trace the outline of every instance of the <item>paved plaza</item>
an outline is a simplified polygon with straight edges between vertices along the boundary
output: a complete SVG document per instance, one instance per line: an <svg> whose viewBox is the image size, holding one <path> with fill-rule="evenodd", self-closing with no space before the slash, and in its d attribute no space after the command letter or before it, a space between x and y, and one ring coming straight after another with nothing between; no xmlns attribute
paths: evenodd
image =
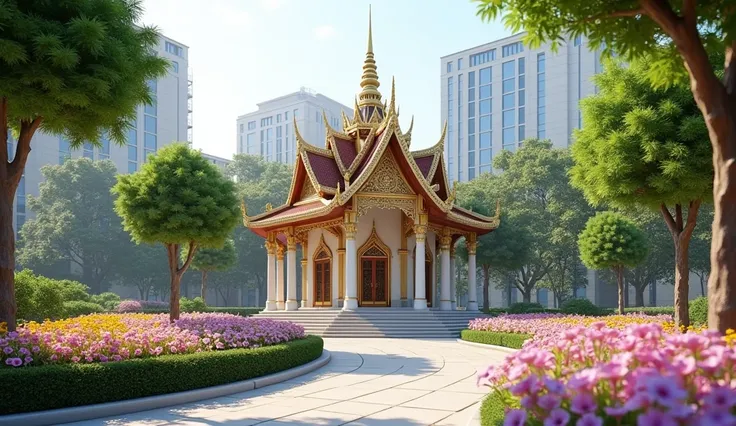
<svg viewBox="0 0 736 426"><path fill-rule="evenodd" d="M91 420L72 424L76 426L105 425L172 426L323 425L463 425L475 424L473 418L488 389L476 387L476 372L487 365L502 361L506 354L495 350L461 344L454 340L384 339L325 339L325 348L331 352L332 360L328 365L312 373L278 384L242 393L191 404L147 411L114 418Z"/></svg>

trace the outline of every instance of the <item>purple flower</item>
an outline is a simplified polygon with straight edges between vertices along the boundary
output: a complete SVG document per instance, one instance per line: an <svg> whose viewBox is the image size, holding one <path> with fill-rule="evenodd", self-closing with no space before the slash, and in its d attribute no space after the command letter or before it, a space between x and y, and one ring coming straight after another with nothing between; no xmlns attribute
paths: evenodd
<svg viewBox="0 0 736 426"><path fill-rule="evenodd" d="M514 409L516 410L511 410L506 414L503 426L524 426L525 422L526 422L527 416L526 412L523 410Z"/></svg>
<svg viewBox="0 0 736 426"><path fill-rule="evenodd" d="M662 412L656 409L650 409L645 413L638 416L637 421L637 426L678 426L678 422L668 414Z"/></svg>
<svg viewBox="0 0 736 426"><path fill-rule="evenodd" d="M3 348L3 352L8 355L13 353L14 351L12 347L8 346L7 346Z"/></svg>
<svg viewBox="0 0 736 426"><path fill-rule="evenodd" d="M580 418L576 423L576 426L603 426L603 420L599 417L592 413L587 413Z"/></svg>
<svg viewBox="0 0 736 426"><path fill-rule="evenodd" d="M719 411L707 411L702 414L698 420L698 425L717 426L732 426L736 425L736 418L731 414L727 412Z"/></svg>
<svg viewBox="0 0 736 426"><path fill-rule="evenodd" d="M577 414L581 415L595 411L597 407L597 405L592 395L587 393L582 393L577 395L572 399L571 406L571 411Z"/></svg>
<svg viewBox="0 0 736 426"><path fill-rule="evenodd" d="M732 389L720 386L718 387L714 387L710 393L704 397L704 402L708 409L727 411L731 409L736 403L736 392Z"/></svg>
<svg viewBox="0 0 736 426"><path fill-rule="evenodd" d="M687 397L687 392L679 386L675 380L671 377L653 377L648 379L646 386L648 397L654 402L656 402L666 407L673 407L680 404L683 399Z"/></svg>
<svg viewBox="0 0 736 426"><path fill-rule="evenodd" d="M555 409L560 406L560 397L554 394L545 394L538 398L537 405L544 410L549 412Z"/></svg>
<svg viewBox="0 0 736 426"><path fill-rule="evenodd" d="M560 408L556 408L550 412L550 414L544 421L544 426L566 426L570 420L570 416L568 412Z"/></svg>

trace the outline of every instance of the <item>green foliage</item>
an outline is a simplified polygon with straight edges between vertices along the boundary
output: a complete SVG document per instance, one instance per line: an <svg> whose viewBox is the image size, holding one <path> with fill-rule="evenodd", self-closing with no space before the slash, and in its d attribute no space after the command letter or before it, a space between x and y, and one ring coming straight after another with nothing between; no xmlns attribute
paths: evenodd
<svg viewBox="0 0 736 426"><path fill-rule="evenodd" d="M507 406L498 392L491 392L483 401L480 408L481 424L483 426L499 426L503 425L505 417Z"/></svg>
<svg viewBox="0 0 736 426"><path fill-rule="evenodd" d="M661 205L687 204L691 200L712 198L713 176L712 152L705 122L693 98L688 85L676 85L666 89L652 89L646 73L653 67L650 59L641 59L627 65L617 61L609 61L595 79L600 92L581 101L581 109L585 126L575 131L575 143L571 146L575 164L570 172L572 184L582 190L589 201L595 204L605 204L625 208L637 205L645 205L658 210Z"/></svg>
<svg viewBox="0 0 736 426"><path fill-rule="evenodd" d="M634 267L641 263L646 257L648 252L646 237L636 226L632 221L618 214L610 212L601 212L589 220L579 238L580 255L583 262L590 269L602 269L622 267Z"/></svg>
<svg viewBox="0 0 736 426"><path fill-rule="evenodd" d="M62 134L75 146L87 141L98 144L104 130L113 141L124 144L129 123L134 120L138 105L153 102L146 82L165 75L170 65L169 61L152 53L159 41L159 34L153 27L137 26L143 14L140 1L98 0L93 2L85 1L7 1L0 3L0 20L3 33L0 54L4 77L0 82L0 92L8 101L7 119L15 131L21 131L21 122L41 118L41 129L50 134Z"/></svg>
<svg viewBox="0 0 736 426"><path fill-rule="evenodd" d="M27 320L42 321L45 319L57 319L63 317L64 313L64 300L61 287L58 282L39 275L34 275L32 271L28 270L24 270L15 274L15 283L17 308L17 318Z"/></svg>
<svg viewBox="0 0 736 426"><path fill-rule="evenodd" d="M584 35L591 49L602 49L605 55L619 54L628 61L650 55L654 57L648 74L654 84L664 86L688 82L687 74L670 34L656 21L645 14L640 1L604 1L592 2L584 0L474 0L478 3L478 15L485 20L493 20L502 15L505 26L515 33L525 31L524 41L534 48L548 41L555 50L565 43L567 39ZM729 43L736 33L736 20L732 14L724 14L723 10L730 10L736 3L732 0L723 0L715 2L698 3L693 22L697 21L699 39L693 40L693 44L700 42L709 51L724 51L724 42ZM668 19L671 15L673 28L682 28L674 25L683 22L682 13L683 2L662 2L663 8L650 8L664 11L660 19Z"/></svg>
<svg viewBox="0 0 736 426"><path fill-rule="evenodd" d="M103 282L110 279L120 261L132 247L129 235L123 231L120 219L113 210L113 200L110 190L115 182L117 170L111 161L91 161L85 157L66 161L61 165L49 165L42 168L44 180L40 185L39 197L29 197L28 205L36 213L35 218L29 219L21 229L22 241L17 260L25 267L32 269L57 262L76 265L82 272L81 280L95 292L101 292L105 286Z"/></svg>
<svg viewBox="0 0 736 426"><path fill-rule="evenodd" d="M37 411L110 402L185 391L235 382L271 374L311 362L322 355L323 343L320 337L311 336L283 344L252 349L235 349L180 355L168 355L159 357L107 363L50 365L25 368L0 368L0 392L7 396L0 400L0 415ZM43 383L43 386L29 386L28 383Z"/></svg>
<svg viewBox="0 0 736 426"><path fill-rule="evenodd" d="M707 297L701 296L689 302L689 314L690 320L693 325L708 325L708 301Z"/></svg>
<svg viewBox="0 0 736 426"><path fill-rule="evenodd" d="M485 331L470 330L466 329L461 331L461 339L472 342L505 347L516 349L519 349L523 346L524 342L532 337L531 335L512 333L508 333Z"/></svg>
<svg viewBox="0 0 736 426"><path fill-rule="evenodd" d="M220 271L227 270L235 264L237 256L234 243L232 239L227 239L222 247L218 248L211 248L203 247L197 250L191 265L192 269L203 271ZM182 262L186 261L188 254L188 246L183 247L180 255Z"/></svg>
<svg viewBox="0 0 736 426"><path fill-rule="evenodd" d="M122 217L124 227L137 243L148 243L183 244L192 242L202 246L221 246L240 220L240 213L233 183L225 178L214 165L205 160L199 152L182 143L177 143L165 147L150 157L138 172L128 175L120 175L113 191L117 196L114 210Z"/></svg>
<svg viewBox="0 0 736 426"><path fill-rule="evenodd" d="M146 244L142 244L136 245L132 244L132 248L126 251L125 257L117 260L123 265L135 265L135 268L128 267L120 269L116 275L123 285L137 287L140 300L148 300L153 291L169 290L170 272L168 268L167 255L165 248L158 245Z"/></svg>
<svg viewBox="0 0 736 426"><path fill-rule="evenodd" d="M98 295L92 295L90 298L90 302L99 305L103 307L105 311L112 311L116 309L119 304L121 300L120 296L115 293L110 292L106 292Z"/></svg>
<svg viewBox="0 0 736 426"><path fill-rule="evenodd" d="M63 302L63 307L64 317L75 317L88 314L104 312L105 308L101 305L96 303L86 301L78 300Z"/></svg>
<svg viewBox="0 0 736 426"><path fill-rule="evenodd" d="M83 284L76 281L68 280L60 280L56 281L60 288L61 294L64 301L81 301L86 302L90 300L89 287Z"/></svg>
<svg viewBox="0 0 736 426"><path fill-rule="evenodd" d="M561 305L560 311L565 314L576 315L597 316L602 314L601 309L588 299L582 298L575 298L567 301Z"/></svg>
<svg viewBox="0 0 736 426"><path fill-rule="evenodd" d="M189 299L184 297L180 299L180 307L182 312L207 312L207 307L205 301L200 297L196 297L193 299Z"/></svg>
<svg viewBox="0 0 736 426"><path fill-rule="evenodd" d="M537 313L543 312L545 308L541 304L533 302L518 302L510 305L507 311L510 314Z"/></svg>

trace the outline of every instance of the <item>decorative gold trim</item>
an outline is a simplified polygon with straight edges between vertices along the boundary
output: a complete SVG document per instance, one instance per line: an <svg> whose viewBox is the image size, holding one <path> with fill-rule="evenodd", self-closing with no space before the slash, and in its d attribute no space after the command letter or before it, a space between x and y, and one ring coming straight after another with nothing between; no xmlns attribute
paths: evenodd
<svg viewBox="0 0 736 426"><path fill-rule="evenodd" d="M306 306L309 300L308 295L308 259L309 255L308 246L308 239L302 239L301 242L302 259L300 260L302 272L302 301L307 302L303 305Z"/></svg>
<svg viewBox="0 0 736 426"><path fill-rule="evenodd" d="M470 233L468 237L467 239L466 237L466 247L469 255L476 255L477 247L476 233Z"/></svg>
<svg viewBox="0 0 736 426"><path fill-rule="evenodd" d="M407 216L402 210L401 221L400 248L398 252L400 257L400 300L407 300L408 292L408 260L407 239L405 235L406 223Z"/></svg>
<svg viewBox="0 0 736 426"><path fill-rule="evenodd" d="M390 150L386 150L373 171L371 175L362 185L360 192L363 193L388 194L394 195L407 194L415 194L408 182L404 177L393 155Z"/></svg>
<svg viewBox="0 0 736 426"><path fill-rule="evenodd" d="M376 195L372 195L360 193L354 197L354 203L359 217L365 214L372 208L383 209L387 210L396 209L400 210L411 218L415 217L415 196L390 196L390 194Z"/></svg>
<svg viewBox="0 0 736 426"><path fill-rule="evenodd" d="M302 240L306 240L309 232L314 229L323 229L327 230L332 233L334 233L328 230L334 226L338 226L342 224L342 219L335 219L327 221L298 226L294 228L295 234L299 235Z"/></svg>
<svg viewBox="0 0 736 426"><path fill-rule="evenodd" d="M357 251L357 277L359 306L390 306L391 298L391 274L392 252L390 248L384 243L377 233L374 219L371 233L367 240L363 243ZM362 282L361 278L362 264L362 258L364 253L374 246L386 254L387 271L386 290L386 303L382 302L378 303L374 302L370 302L366 304L362 302Z"/></svg>

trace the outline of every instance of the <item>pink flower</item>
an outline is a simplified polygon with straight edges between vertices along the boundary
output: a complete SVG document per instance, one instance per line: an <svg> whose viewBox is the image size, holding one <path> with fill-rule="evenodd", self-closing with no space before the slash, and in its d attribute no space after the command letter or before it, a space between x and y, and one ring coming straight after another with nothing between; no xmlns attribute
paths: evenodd
<svg viewBox="0 0 736 426"><path fill-rule="evenodd" d="M603 420L599 417L592 413L587 413L580 418L576 423L576 426L603 426Z"/></svg>
<svg viewBox="0 0 736 426"><path fill-rule="evenodd" d="M550 412L550 414L544 421L543 426L566 426L570 420L570 416L568 412L560 408L556 408Z"/></svg>
<svg viewBox="0 0 736 426"><path fill-rule="evenodd" d="M571 406L571 411L577 414L581 415L595 411L597 407L597 405L592 395L587 393L582 393L577 395L572 399Z"/></svg>
<svg viewBox="0 0 736 426"><path fill-rule="evenodd" d="M527 414L524 410L520 410L512 410L507 413L503 425L506 426L524 426L527 418Z"/></svg>

